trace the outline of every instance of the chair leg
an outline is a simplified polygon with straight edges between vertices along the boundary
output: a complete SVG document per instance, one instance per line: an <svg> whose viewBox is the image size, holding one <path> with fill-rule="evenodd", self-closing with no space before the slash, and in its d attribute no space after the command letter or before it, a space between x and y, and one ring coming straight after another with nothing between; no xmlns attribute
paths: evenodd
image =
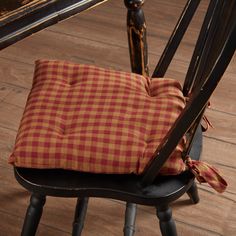
<svg viewBox="0 0 236 236"><path fill-rule="evenodd" d="M163 236L177 236L177 233L175 223L172 217L172 209L167 206L161 206L156 208L157 210L157 217L159 218L159 222L162 235Z"/></svg>
<svg viewBox="0 0 236 236"><path fill-rule="evenodd" d="M192 202L192 203L196 204L200 201L199 197L198 190L196 182L193 182L193 183L187 192L187 193L190 198Z"/></svg>
<svg viewBox="0 0 236 236"><path fill-rule="evenodd" d="M43 211L43 207L45 203L47 197L35 194L33 194L31 195L30 204L27 210L26 214L22 231L21 236L34 236L36 233L39 222Z"/></svg>
<svg viewBox="0 0 236 236"><path fill-rule="evenodd" d="M84 222L86 215L88 203L89 198L79 198L78 197L77 202L75 213L73 225L73 229L72 236L80 236L82 232L84 224Z"/></svg>
<svg viewBox="0 0 236 236"><path fill-rule="evenodd" d="M125 218L125 223L123 231L124 232L124 236L133 236L135 232L135 224L136 214L137 204L132 203L128 203L127 201L126 205Z"/></svg>

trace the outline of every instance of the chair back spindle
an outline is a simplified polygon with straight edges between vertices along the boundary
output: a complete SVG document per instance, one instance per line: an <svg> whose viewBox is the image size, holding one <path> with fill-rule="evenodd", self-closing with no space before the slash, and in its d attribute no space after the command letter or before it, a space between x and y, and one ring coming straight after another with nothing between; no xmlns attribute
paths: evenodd
<svg viewBox="0 0 236 236"><path fill-rule="evenodd" d="M202 85L208 77L208 76L223 46L222 42L225 42L225 38L223 38L228 36L231 24L232 23L228 23L233 20L232 15L233 5L236 1L218 1L211 1L208 8L195 48L185 80L183 90L183 94L187 97L197 89L201 89ZM189 153L193 139L195 133L201 121L205 111L206 105L189 131L188 140L183 156L184 157Z"/></svg>
<svg viewBox="0 0 236 236"><path fill-rule="evenodd" d="M190 99L185 108L155 152L151 161L144 174L142 183L145 185L152 183L155 179L162 166L174 150L181 139L186 133L195 123L204 110L212 93L216 87L234 54L236 43L236 1L232 0L230 3L223 5L219 4L216 11L219 13L214 15L212 22L206 30L209 32L207 37L213 37L208 40L206 38L204 49L201 54L201 57L206 56L207 58L206 62L210 61L204 69L204 76L199 82L201 86L195 86L195 88L192 92ZM219 36L220 40L224 39L223 43L220 45L216 43ZM216 24L215 20L220 17L220 24ZM223 25L227 25L226 29L219 29ZM224 17L226 12L228 13L228 17ZM205 72L205 70L211 71L207 74ZM201 67L204 66L200 62Z"/></svg>
<svg viewBox="0 0 236 236"><path fill-rule="evenodd" d="M222 47L223 46L221 42L225 42L224 41L225 34L227 38L228 30L226 25L230 26L230 18L232 15L233 5L234 1L218 1L214 10L211 21L209 23L209 32L206 39L205 45L202 52L199 56L199 64L196 73L192 75L195 79L192 90L199 89L205 81L207 77L210 72L213 65L214 65L217 58ZM214 2L216 1L211 1Z"/></svg>
<svg viewBox="0 0 236 236"><path fill-rule="evenodd" d="M209 30L213 27L209 27L212 22L213 14L215 13L216 15L217 4L219 7L220 3L222 6L222 1L211 1L208 7L200 32L190 63L188 69L185 79L184 85L183 88L183 94L187 97L190 92L191 89L195 80L196 72L199 65L199 61L201 57L203 50L204 49L207 37L209 34Z"/></svg>
<svg viewBox="0 0 236 236"><path fill-rule="evenodd" d="M168 68L183 37L193 17L200 2L200 0L188 0L182 13L177 23L169 40L163 52L155 69L152 75L152 79L154 77L164 77L165 74Z"/></svg>
<svg viewBox="0 0 236 236"><path fill-rule="evenodd" d="M185 97L189 97L192 90L193 84L199 84L200 78L202 78L202 73L207 69L205 65L206 65L210 54L212 58L211 46L213 37L214 39L214 34L216 30L217 23L220 23L216 20L219 18L220 13L223 6L223 1L219 0L215 1L210 1L206 14L204 19L194 51L188 69L185 79L183 89L183 93ZM184 151L182 155L184 159L187 156L191 149L194 138L194 136L201 121L205 111L206 106L199 115L195 122L188 131L188 136L186 146Z"/></svg>
<svg viewBox="0 0 236 236"><path fill-rule="evenodd" d="M124 0L124 2L128 10L127 15L127 28L128 38L130 57L131 68L132 72L143 75L144 76L148 76L149 74L148 61L148 51L146 39L146 26L144 14L142 8L141 8L144 3L144 0Z"/></svg>

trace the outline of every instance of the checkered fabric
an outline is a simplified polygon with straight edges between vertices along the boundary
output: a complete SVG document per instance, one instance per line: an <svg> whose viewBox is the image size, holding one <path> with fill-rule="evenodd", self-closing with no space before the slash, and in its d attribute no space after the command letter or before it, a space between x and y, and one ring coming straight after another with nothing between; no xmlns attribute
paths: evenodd
<svg viewBox="0 0 236 236"><path fill-rule="evenodd" d="M182 94L180 85L177 81L170 79L151 79L135 74L115 71L87 65L80 65L62 61L53 61L41 60L36 62L35 72L32 89L29 95L18 133L14 150L10 157L10 162L16 166L35 168L59 168L98 173L133 173L140 174L149 162L155 150L182 110L185 105L185 100ZM181 156L184 139L161 169L161 174L171 175L178 174L186 168Z"/></svg>
<svg viewBox="0 0 236 236"><path fill-rule="evenodd" d="M218 170L214 167L205 162L193 160L189 157L186 160L186 165L195 176L197 180L201 183L207 183L218 192L220 193L224 192L227 186L227 182L224 179L220 174Z"/></svg>

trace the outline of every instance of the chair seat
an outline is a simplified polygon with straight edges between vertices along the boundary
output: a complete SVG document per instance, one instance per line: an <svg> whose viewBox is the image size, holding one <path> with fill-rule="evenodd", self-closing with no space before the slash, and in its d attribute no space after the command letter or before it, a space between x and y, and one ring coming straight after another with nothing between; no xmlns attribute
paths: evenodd
<svg viewBox="0 0 236 236"><path fill-rule="evenodd" d="M104 197L146 205L157 205L164 202L164 198L166 203L171 202L177 199L187 191L194 181L194 176L191 171L187 170L178 175L158 176L152 185L144 186L142 184L142 175L128 174L104 174L86 173L77 171L53 169L39 169L16 167L14 170L17 181L28 190L32 192L47 196L64 197ZM199 126L194 137L192 147L190 151L190 154L193 160L199 160L202 149L202 131L200 126Z"/></svg>
<svg viewBox="0 0 236 236"><path fill-rule="evenodd" d="M88 65L80 65L63 61L38 60L36 66L32 89L29 95L16 140L16 144L9 161L16 166L21 167L47 169L64 169L95 173L123 174L128 173L141 174L151 159L155 150L181 112L185 105L185 100L182 94L180 85L177 81L170 79L151 79L135 74L115 71ZM180 173L185 169L185 165L181 158L184 142L184 138L163 167L160 173L166 175L175 175Z"/></svg>
<svg viewBox="0 0 236 236"><path fill-rule="evenodd" d="M165 199L167 202L171 202L177 199L186 192L194 181L194 176L191 172L187 171L175 176L159 176L155 182L147 187L142 187L140 183L141 181L141 176L132 174L93 174L75 171L61 170L48 170L20 168L19 167L15 169L15 174L16 178L20 184L34 193L45 194L46 196L65 197L95 197L112 198L118 200L131 202L144 205L157 205Z"/></svg>
<svg viewBox="0 0 236 236"><path fill-rule="evenodd" d="M16 178L21 185L32 192L47 196L76 197L98 197L113 198L119 200L134 202L134 203L148 205L158 205L159 203L163 203L163 198L167 202L171 202L177 199L189 189L194 180L194 175L189 171L185 171L178 175L173 176L159 176L154 183L148 186L142 186L142 176L133 174L122 174L124 175L116 174L94 174L81 172L77 171L45 169L38 169L17 167L14 169ZM201 127L199 126L195 135L190 153L193 160L199 160L202 149L202 134Z"/></svg>

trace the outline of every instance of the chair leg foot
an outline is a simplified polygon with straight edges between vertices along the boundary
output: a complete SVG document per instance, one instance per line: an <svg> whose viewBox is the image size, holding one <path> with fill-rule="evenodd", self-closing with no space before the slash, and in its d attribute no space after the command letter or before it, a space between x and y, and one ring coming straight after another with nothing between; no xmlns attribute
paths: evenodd
<svg viewBox="0 0 236 236"><path fill-rule="evenodd" d="M35 194L33 194L31 195L30 204L27 210L26 214L22 231L21 236L34 236L36 233L39 222L43 211L43 207L45 203L47 197Z"/></svg>
<svg viewBox="0 0 236 236"><path fill-rule="evenodd" d="M159 218L159 222L162 235L163 236L177 236L177 233L175 223L172 217L172 209L167 206L161 206L156 208L157 209L156 214L157 212L157 217Z"/></svg>
<svg viewBox="0 0 236 236"><path fill-rule="evenodd" d="M190 198L192 202L192 203L197 204L200 200L198 192L197 184L194 182L193 182L192 186L191 186L187 192L187 193Z"/></svg>
<svg viewBox="0 0 236 236"><path fill-rule="evenodd" d="M135 224L136 214L137 204L133 203L128 203L127 201L126 205L125 218L125 223L123 231L124 232L124 236L133 236L135 232Z"/></svg>
<svg viewBox="0 0 236 236"><path fill-rule="evenodd" d="M86 215L88 203L89 198L79 198L78 197L77 202L75 213L73 225L73 229L72 236L80 236L82 232Z"/></svg>

